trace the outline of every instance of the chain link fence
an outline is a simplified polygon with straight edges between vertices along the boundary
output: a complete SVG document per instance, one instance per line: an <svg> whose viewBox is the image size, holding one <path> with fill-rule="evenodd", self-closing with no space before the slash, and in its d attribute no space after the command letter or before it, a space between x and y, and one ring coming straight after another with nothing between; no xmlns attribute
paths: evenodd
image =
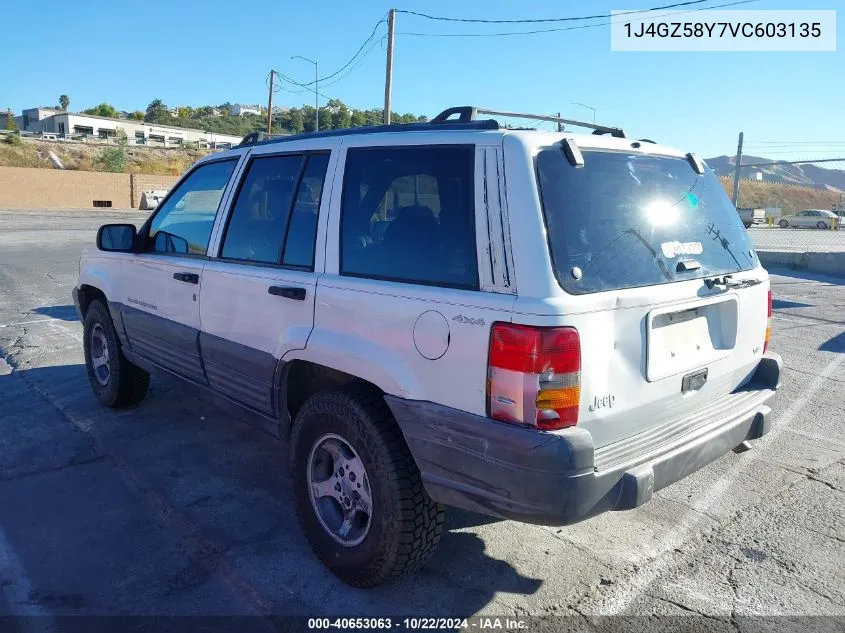
<svg viewBox="0 0 845 633"><path fill-rule="evenodd" d="M819 165L810 161L798 164L743 166L739 186L738 209L758 250L782 250L800 252L845 252L845 159L833 161L827 160ZM733 178L723 178L723 184L730 195L734 185ZM815 184L794 181L802 177L813 180ZM825 172L821 170L843 170Z"/></svg>

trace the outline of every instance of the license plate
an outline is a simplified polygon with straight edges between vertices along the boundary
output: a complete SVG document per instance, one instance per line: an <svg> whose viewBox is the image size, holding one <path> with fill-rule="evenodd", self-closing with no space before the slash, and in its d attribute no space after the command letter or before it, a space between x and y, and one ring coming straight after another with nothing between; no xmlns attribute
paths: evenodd
<svg viewBox="0 0 845 633"><path fill-rule="evenodd" d="M682 393L686 393L692 391L698 391L703 387L707 380L708 370L704 369L684 376L682 380Z"/></svg>

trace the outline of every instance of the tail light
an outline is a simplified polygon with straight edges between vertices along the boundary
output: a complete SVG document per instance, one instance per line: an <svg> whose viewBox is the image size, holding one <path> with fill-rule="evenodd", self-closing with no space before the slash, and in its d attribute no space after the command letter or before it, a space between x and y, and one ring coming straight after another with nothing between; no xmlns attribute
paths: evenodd
<svg viewBox="0 0 845 633"><path fill-rule="evenodd" d="M770 288L768 291L768 298L767 300L768 304L767 319L763 350L764 355L768 348L770 342L771 334L771 322L773 302L772 290Z"/></svg>
<svg viewBox="0 0 845 633"><path fill-rule="evenodd" d="M488 405L490 417L501 421L532 425L545 431L577 425L580 400L580 374L581 362L579 334L576 329L568 327L545 328L496 322L491 329L488 370Z"/></svg>

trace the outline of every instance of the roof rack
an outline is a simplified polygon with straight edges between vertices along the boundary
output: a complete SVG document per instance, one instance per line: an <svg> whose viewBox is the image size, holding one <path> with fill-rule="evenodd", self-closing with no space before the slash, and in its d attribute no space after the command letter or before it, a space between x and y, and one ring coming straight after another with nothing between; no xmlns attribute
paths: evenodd
<svg viewBox="0 0 845 633"><path fill-rule="evenodd" d="M409 124L377 125L338 129L325 131L286 135L268 135L264 132L256 133L251 133L244 137L238 147L301 140L306 139L369 134L378 133L394 133L420 131L432 131L431 123L413 123ZM499 129L499 124L494 120L482 120L480 121L450 121L438 124L438 129L461 130L494 130ZM257 134L263 134L265 138L259 138Z"/></svg>
<svg viewBox="0 0 845 633"><path fill-rule="evenodd" d="M607 134L619 138L626 138L622 129L552 116L502 111L479 108L474 106L456 106L445 110L426 123L420 123L368 126L289 135L275 135L264 132L254 132L245 136L238 147L242 147L307 139L379 133L389 133L423 131L431 131L434 124L438 130L497 130L502 128L496 119L478 119L478 114L489 114L509 117L548 121L593 129L593 134ZM458 119L452 119L454 115L458 115Z"/></svg>
<svg viewBox="0 0 845 633"><path fill-rule="evenodd" d="M465 123L477 121L478 114L488 114L509 117L556 122L562 124L593 129L593 134L609 134L614 137L625 138L623 130L619 128L606 126L575 120L566 119L554 116L502 111L480 108L473 106L459 106L446 109L431 120L430 124L440 125L456 122ZM453 115L458 115L458 119L452 119Z"/></svg>

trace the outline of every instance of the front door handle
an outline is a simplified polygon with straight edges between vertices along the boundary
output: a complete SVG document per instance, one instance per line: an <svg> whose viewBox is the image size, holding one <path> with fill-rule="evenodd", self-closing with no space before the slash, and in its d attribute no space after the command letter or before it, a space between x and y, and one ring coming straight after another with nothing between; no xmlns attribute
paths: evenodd
<svg viewBox="0 0 845 633"><path fill-rule="evenodd" d="M199 280L199 275L195 273L178 272L173 274L173 278L180 281L187 283L194 284L198 284Z"/></svg>
<svg viewBox="0 0 845 633"><path fill-rule="evenodd" d="M269 294L299 301L304 301L306 296L306 292L305 288L297 287L289 287L271 286L267 289Z"/></svg>

